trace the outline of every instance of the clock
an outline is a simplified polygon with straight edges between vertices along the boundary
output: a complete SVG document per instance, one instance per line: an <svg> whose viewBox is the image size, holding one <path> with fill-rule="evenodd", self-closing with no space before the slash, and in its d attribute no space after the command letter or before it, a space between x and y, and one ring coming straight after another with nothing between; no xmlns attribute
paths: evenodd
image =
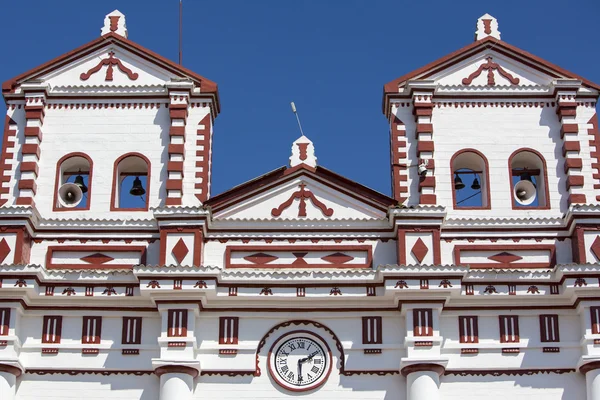
<svg viewBox="0 0 600 400"><path fill-rule="evenodd" d="M327 380L332 368L331 352L326 342L319 336L309 331L300 330L285 334L276 340L269 352L269 370L272 378L279 386L291 391L305 391L314 389L322 385Z"/></svg>

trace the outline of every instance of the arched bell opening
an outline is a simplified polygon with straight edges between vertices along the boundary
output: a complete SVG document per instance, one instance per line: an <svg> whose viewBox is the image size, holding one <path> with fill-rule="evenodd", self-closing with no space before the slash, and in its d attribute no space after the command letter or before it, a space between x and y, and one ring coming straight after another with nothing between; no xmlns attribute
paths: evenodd
<svg viewBox="0 0 600 400"><path fill-rule="evenodd" d="M82 152L66 154L57 163L55 185L53 211L60 211L76 210L80 211L90 209L92 189L92 177L93 163L90 157Z"/></svg>
<svg viewBox="0 0 600 400"><path fill-rule="evenodd" d="M458 152L452 157L451 162L453 204L455 209L490 209L489 171L487 159L479 151L472 149L465 149Z"/></svg>
<svg viewBox="0 0 600 400"><path fill-rule="evenodd" d="M544 158L537 151L530 149L520 149L513 153L509 159L509 166L512 204L514 209L523 208L549 208L548 188L546 164Z"/></svg>
<svg viewBox="0 0 600 400"><path fill-rule="evenodd" d="M111 211L144 211L148 210L150 187L150 161L144 156L138 153L130 153L120 157L115 161L111 205Z"/></svg>

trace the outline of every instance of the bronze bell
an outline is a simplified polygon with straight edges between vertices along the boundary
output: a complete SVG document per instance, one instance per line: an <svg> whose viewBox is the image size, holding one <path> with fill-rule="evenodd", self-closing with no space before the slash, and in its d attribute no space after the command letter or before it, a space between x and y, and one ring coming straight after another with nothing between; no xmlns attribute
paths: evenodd
<svg viewBox="0 0 600 400"><path fill-rule="evenodd" d="M458 174L455 174L454 183L454 188L457 190L463 189L465 186Z"/></svg>
<svg viewBox="0 0 600 400"><path fill-rule="evenodd" d="M78 186L81 189L82 193L86 193L88 192L88 188L85 184L82 176L80 175L79 175L75 178L74 183L74 184Z"/></svg>
<svg viewBox="0 0 600 400"><path fill-rule="evenodd" d="M142 183L138 176L134 179L132 187L130 191L130 194L134 196L141 196L145 194L146 192L142 185Z"/></svg>
<svg viewBox="0 0 600 400"><path fill-rule="evenodd" d="M476 190L482 189L481 188L481 186L477 177L475 177L471 186L471 189Z"/></svg>

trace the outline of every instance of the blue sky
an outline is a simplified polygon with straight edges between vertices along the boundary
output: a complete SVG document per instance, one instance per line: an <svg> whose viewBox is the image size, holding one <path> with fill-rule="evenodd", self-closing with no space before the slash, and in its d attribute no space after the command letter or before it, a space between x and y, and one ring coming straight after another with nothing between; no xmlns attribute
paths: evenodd
<svg viewBox="0 0 600 400"><path fill-rule="evenodd" d="M486 2L479 1L299 0L218 0L184 0L184 66L218 83L223 110L215 123L213 177L213 195L287 163L292 142L300 135L288 102L295 101L306 134L315 144L319 164L384 193L390 194L388 127L381 110L382 85L472 42L477 18L487 12L498 19L503 40L595 82L600 82L600 56L596 23L600 13L600 1L582 0L569 3L554 0ZM176 62L178 55L178 0L105 0L98 2L67 0L39 1L4 1L1 7L4 18L0 27L4 50L0 70L0 80L3 81L96 38L106 14L116 8L126 15L130 39ZM2 102L0 112L6 112Z"/></svg>

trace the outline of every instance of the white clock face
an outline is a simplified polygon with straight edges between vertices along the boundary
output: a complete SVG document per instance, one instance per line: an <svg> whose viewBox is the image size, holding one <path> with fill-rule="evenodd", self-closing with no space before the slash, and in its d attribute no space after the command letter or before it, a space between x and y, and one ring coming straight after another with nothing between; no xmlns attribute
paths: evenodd
<svg viewBox="0 0 600 400"><path fill-rule="evenodd" d="M274 345L270 357L270 367L272 376L279 385L287 389L296 391L313 389L322 384L326 379L329 373L331 365L329 350L326 344L319 338L310 334L302 333L289 334L279 339Z"/></svg>

